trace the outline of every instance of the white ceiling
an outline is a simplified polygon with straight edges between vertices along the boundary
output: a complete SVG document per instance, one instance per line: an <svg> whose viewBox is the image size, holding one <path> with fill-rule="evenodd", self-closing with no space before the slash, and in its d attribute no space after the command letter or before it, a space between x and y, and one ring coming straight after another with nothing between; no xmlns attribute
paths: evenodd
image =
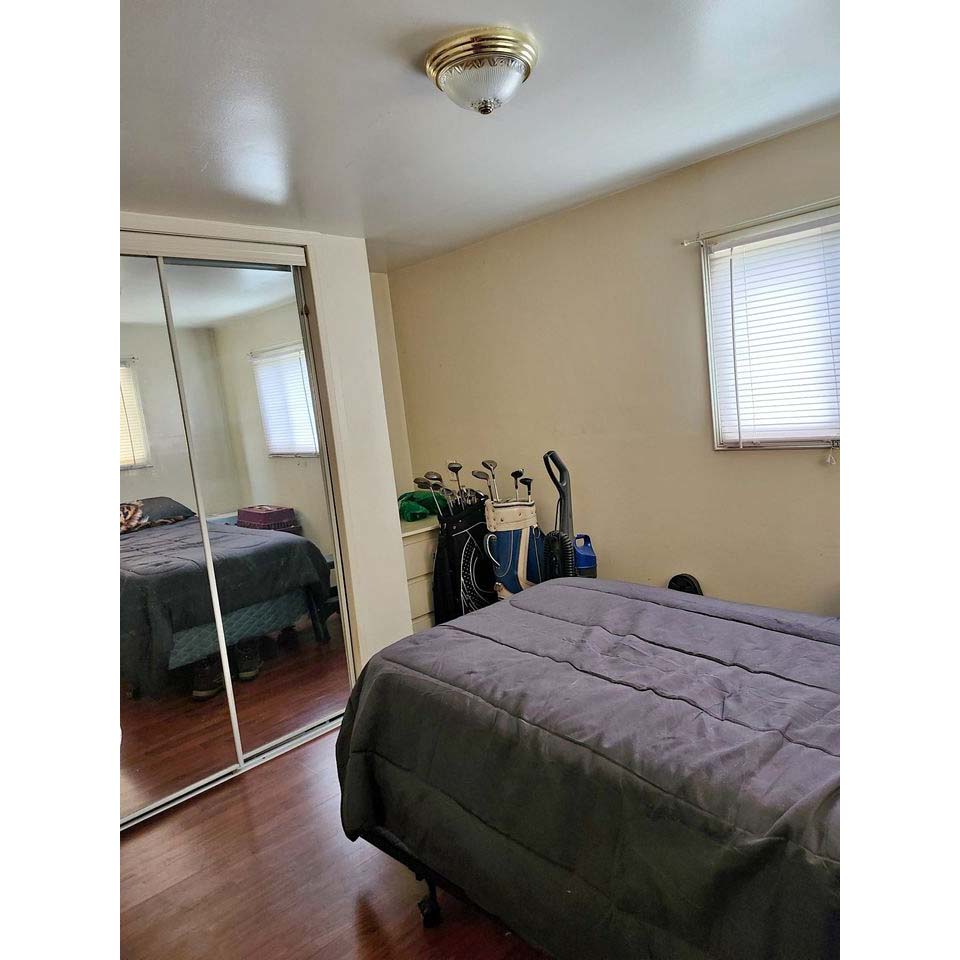
<svg viewBox="0 0 960 960"><path fill-rule="evenodd" d="M371 268L383 270L429 257L569 205L628 186L654 175L839 112L839 0L442 0L285 0L165 0L161 3L122 0L121 117L121 203L128 210L311 229L367 239ZM423 56L432 43L459 28L500 22L533 32L541 48L540 63L514 101L487 118L458 109L432 86L422 71Z"/></svg>
<svg viewBox="0 0 960 960"><path fill-rule="evenodd" d="M165 271L175 325L182 327L207 327L221 325L231 319L261 312L296 300L291 272L232 267L202 267L190 265L167 265ZM153 259L123 255L120 259L120 323L165 324L165 319L156 264Z"/></svg>

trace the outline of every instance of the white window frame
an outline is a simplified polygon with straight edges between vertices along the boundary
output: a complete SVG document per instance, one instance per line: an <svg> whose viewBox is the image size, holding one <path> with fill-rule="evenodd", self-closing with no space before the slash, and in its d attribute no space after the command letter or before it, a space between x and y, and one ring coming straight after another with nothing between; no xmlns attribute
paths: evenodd
<svg viewBox="0 0 960 960"><path fill-rule="evenodd" d="M142 393L136 367L136 357L121 357L120 362L120 367L130 370L130 376L136 408L136 413L142 432L144 455L145 459L142 463L136 462L125 464L120 462L120 471L124 472L152 467L149 435L143 405ZM128 422L128 432L130 427Z"/></svg>
<svg viewBox="0 0 960 960"><path fill-rule="evenodd" d="M714 341L711 315L709 254L719 247L730 247L799 232L826 223L839 222L840 206L837 202L804 209L804 213L784 214L750 222L739 227L699 235L697 239L701 250L701 262L705 316L705 336L707 348L714 440L714 449L718 451L760 449L799 449L839 447L839 435L835 438L812 438L806 439L790 438L741 441L737 443L725 442L722 436L717 378L713 345Z"/></svg>
<svg viewBox="0 0 960 960"><path fill-rule="evenodd" d="M313 399L309 367L303 343L292 343L250 353L249 357L254 378L265 445L268 457L275 458L319 458L321 441ZM280 359L294 356L298 357L305 382L305 397L312 428L314 444L314 451L270 451L270 435L256 372L257 364L266 361Z"/></svg>

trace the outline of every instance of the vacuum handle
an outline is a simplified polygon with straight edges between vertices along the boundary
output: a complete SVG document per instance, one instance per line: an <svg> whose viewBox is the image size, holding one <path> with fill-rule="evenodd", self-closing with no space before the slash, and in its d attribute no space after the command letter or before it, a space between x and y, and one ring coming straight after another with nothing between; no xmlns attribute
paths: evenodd
<svg viewBox="0 0 960 960"><path fill-rule="evenodd" d="M565 465L559 456L555 451L551 450L544 454L543 459L548 475L561 495L565 495L569 487L569 472ZM554 464L559 475L554 472Z"/></svg>
<svg viewBox="0 0 960 960"><path fill-rule="evenodd" d="M574 535L570 473L556 451L552 450L543 455L543 460L548 474L558 491L558 529L572 542ZM557 473L553 472L555 466Z"/></svg>

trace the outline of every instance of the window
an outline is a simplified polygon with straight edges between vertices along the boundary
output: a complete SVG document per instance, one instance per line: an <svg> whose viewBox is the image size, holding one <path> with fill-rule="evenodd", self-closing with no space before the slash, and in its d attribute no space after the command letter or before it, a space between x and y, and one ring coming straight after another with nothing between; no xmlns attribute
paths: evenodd
<svg viewBox="0 0 960 960"><path fill-rule="evenodd" d="M828 446L839 441L839 296L839 206L826 210L712 238L703 242L707 328L716 448Z"/></svg>
<svg viewBox="0 0 960 960"><path fill-rule="evenodd" d="M317 456L320 450L304 350L298 345L251 354L268 454L274 456Z"/></svg>
<svg viewBox="0 0 960 960"><path fill-rule="evenodd" d="M129 358L120 360L120 470L149 466L149 447L134 359Z"/></svg>

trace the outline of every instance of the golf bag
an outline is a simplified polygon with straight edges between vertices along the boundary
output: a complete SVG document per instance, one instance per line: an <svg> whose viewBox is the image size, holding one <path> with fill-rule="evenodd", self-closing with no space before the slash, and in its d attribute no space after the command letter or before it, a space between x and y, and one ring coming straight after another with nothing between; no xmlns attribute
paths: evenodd
<svg viewBox="0 0 960 960"><path fill-rule="evenodd" d="M483 501L452 515L445 513L439 516L440 531L433 578L434 608L435 623L440 624L491 604L497 600L494 584L493 567L483 545L483 539L486 532Z"/></svg>
<svg viewBox="0 0 960 960"><path fill-rule="evenodd" d="M485 521L488 532L484 540L485 551L493 564L496 596L505 599L540 582L543 578L543 552L544 538L537 524L536 508L533 502L510 501L498 502L487 500L485 504Z"/></svg>

